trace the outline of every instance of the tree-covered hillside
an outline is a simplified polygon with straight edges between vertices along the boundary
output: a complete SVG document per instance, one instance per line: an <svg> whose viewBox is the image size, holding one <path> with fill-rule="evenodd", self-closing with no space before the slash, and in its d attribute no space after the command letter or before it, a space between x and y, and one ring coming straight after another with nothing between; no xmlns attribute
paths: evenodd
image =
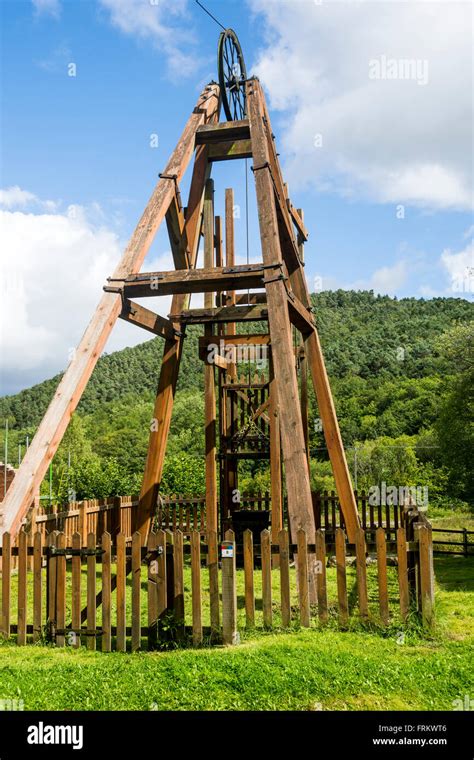
<svg viewBox="0 0 474 760"><path fill-rule="evenodd" d="M396 299L367 292L339 291L313 295L314 309L339 418L343 439L350 462L357 460L352 473L361 488L381 479L400 478L403 484L429 482L433 497L467 500L474 498L474 486L468 452L474 448L473 433L473 354L473 305L462 299ZM96 496L136 491L140 485L162 353L162 342L160 338L100 358L71 426L54 460L53 477L55 494L64 499L64 489L72 485L78 496ZM203 491L203 363L198 359L197 340L201 329L190 327L187 333L162 487L169 491ZM9 419L11 453L36 429L60 379L56 377L0 401L0 417ZM334 487L314 397L310 391L310 440L313 457L313 484L317 487ZM268 469L260 463L241 465L245 489L268 487ZM255 323L246 329L257 330Z"/></svg>

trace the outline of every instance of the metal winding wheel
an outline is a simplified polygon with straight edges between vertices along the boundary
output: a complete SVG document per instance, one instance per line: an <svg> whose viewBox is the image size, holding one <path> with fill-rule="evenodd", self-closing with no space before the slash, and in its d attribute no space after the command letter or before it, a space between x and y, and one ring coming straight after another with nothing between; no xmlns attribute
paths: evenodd
<svg viewBox="0 0 474 760"><path fill-rule="evenodd" d="M219 83L221 91L222 103L228 121L240 120L246 118L246 105L245 84L247 76L242 50L237 36L233 30L229 28L220 34L218 46L218 67Z"/></svg>

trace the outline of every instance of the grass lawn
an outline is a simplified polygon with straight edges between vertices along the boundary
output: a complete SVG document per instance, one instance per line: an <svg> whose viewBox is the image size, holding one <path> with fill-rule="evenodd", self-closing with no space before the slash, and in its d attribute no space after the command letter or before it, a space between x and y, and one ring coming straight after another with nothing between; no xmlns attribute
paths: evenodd
<svg viewBox="0 0 474 760"><path fill-rule="evenodd" d="M380 631L375 622L365 631L354 617L349 631L340 632L333 619L323 628L316 621L310 630L298 630L296 622L292 633L266 632L258 625L256 630L244 634L242 645L231 648L180 649L176 651L128 654L92 652L36 645L20 648L10 641L0 645L0 698L23 699L25 709L89 710L163 710L290 710L452 709L452 701L474 693L472 666L474 654L474 560L443 557L435 560L437 583L437 628L428 638L416 627L405 628L404 636L394 613L393 623L387 631Z"/></svg>

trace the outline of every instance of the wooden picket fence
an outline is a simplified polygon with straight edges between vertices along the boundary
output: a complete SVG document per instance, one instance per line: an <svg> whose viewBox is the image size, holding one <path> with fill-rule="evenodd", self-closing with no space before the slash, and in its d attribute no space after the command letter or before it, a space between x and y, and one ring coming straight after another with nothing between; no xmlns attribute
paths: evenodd
<svg viewBox="0 0 474 760"><path fill-rule="evenodd" d="M7 532L2 538L1 629L4 637L15 637L18 645L48 640L61 647L67 645L121 651L169 647L178 644L237 643L240 630L260 625L265 629L286 628L295 623L308 627L316 621L324 625L331 615L345 629L354 617L386 626L396 615L406 622L410 611L418 609L426 626L433 624L433 550L430 524L416 516L398 529L395 543L388 541L383 527L377 528L374 572L367 566L365 531L360 529L355 547L349 546L342 528L335 529L334 553L322 528L316 531L316 544L308 544L305 531L299 531L296 544L291 545L287 529L280 532L278 543L272 546L269 530L262 531L259 546L254 546L252 531L244 533L244 567L237 571L235 535L229 530L220 546L216 532L205 535L193 529L188 540L180 530L151 532L145 548L136 532L129 543L121 531L113 541L108 530L101 535L74 533L69 543L65 532L51 532L45 541L40 530L31 535L22 530L16 547ZM387 557L396 555L397 609L393 609L393 592L389 593ZM328 573L332 573L334 584L328 597ZM355 571L347 564L349 554L354 555ZM17 572L12 569L12 559L17 558ZM372 581L369 595L368 575ZM349 594L349 580L354 585Z"/></svg>

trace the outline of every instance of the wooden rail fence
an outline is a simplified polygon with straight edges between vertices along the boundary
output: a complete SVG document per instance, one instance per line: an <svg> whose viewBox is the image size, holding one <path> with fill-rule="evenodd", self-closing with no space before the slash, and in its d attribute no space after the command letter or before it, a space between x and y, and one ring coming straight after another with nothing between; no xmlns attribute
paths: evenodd
<svg viewBox="0 0 474 760"><path fill-rule="evenodd" d="M280 532L277 544L271 544L271 532L264 530L256 547L251 530L244 533L244 567L240 572L236 567L235 535L229 530L220 544L216 532L205 535L192 529L188 539L181 530L152 532L144 548L137 532L128 543L126 534L119 532L113 541L108 530L100 534L74 532L69 541L65 532L54 531L45 538L39 529L33 535L22 530L15 547L8 532L2 540L1 629L4 637L14 636L18 645L46 640L60 647L68 645L119 651L162 648L181 644L237 643L241 630L256 626L285 629L296 623L308 627L316 620L325 625L331 615L345 629L354 618L387 626L392 618L406 621L411 609L419 611L427 627L433 624L433 549L430 524L414 518L407 523L409 530L398 527L395 545L397 564L387 562L391 549L383 526L376 529L376 555L368 561L364 529L360 529L355 548L347 544L343 528L336 528L334 551L322 529L317 529L315 545L308 544L306 534L300 530L293 545L286 529ZM316 567L315 600L312 604L311 567ZM262 562L257 568L253 556L257 548ZM16 571L11 560L17 559Z"/></svg>

